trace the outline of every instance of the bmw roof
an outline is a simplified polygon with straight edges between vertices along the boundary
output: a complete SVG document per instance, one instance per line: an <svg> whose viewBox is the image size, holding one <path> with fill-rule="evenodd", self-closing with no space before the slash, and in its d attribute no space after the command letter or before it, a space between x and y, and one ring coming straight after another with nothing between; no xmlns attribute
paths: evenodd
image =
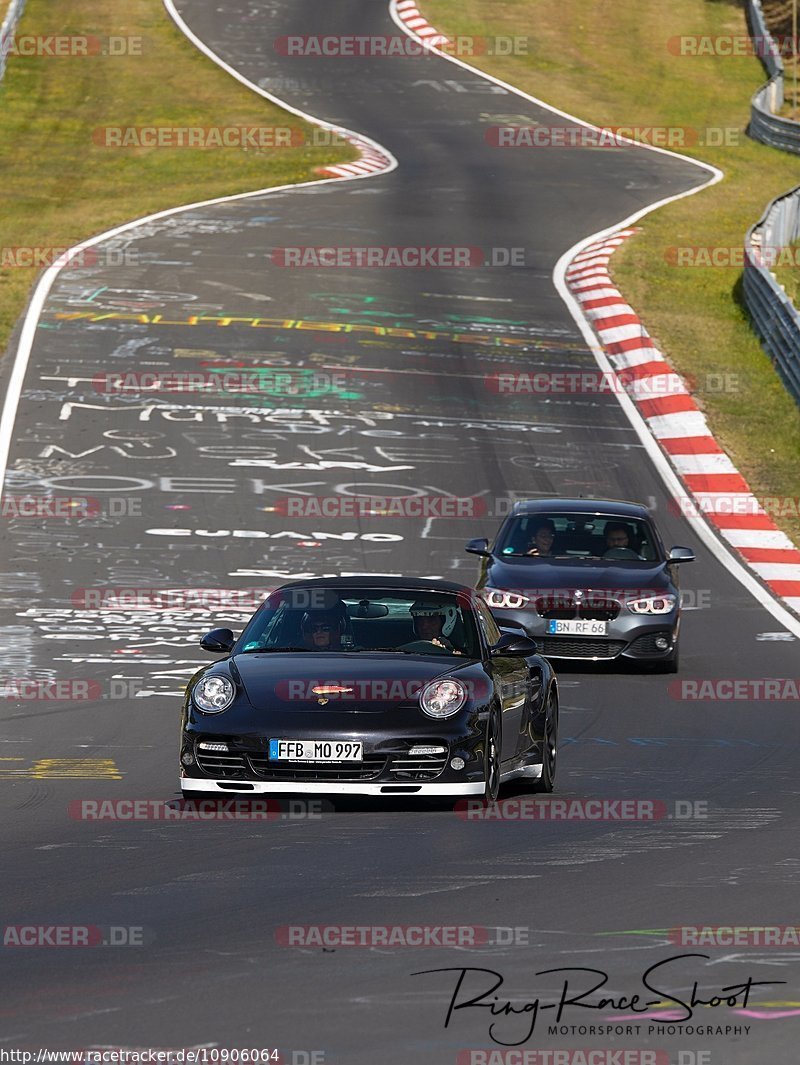
<svg viewBox="0 0 800 1065"><path fill-rule="evenodd" d="M626 501L584 498L567 498L557 497L517 501L512 510L512 515L539 513L571 513L610 514L633 518L650 518L649 509L642 504Z"/></svg>

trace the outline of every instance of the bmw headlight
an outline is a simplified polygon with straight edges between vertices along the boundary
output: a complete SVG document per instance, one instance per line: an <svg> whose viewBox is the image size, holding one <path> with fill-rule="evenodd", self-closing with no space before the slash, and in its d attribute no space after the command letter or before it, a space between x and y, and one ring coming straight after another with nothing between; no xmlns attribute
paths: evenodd
<svg viewBox="0 0 800 1065"><path fill-rule="evenodd" d="M235 688L232 682L225 676L221 674L211 674L202 678L193 688L192 697L195 704L200 710L206 713L218 713L227 709L233 701L235 696Z"/></svg>
<svg viewBox="0 0 800 1065"><path fill-rule="evenodd" d="M490 608L509 609L519 609L529 602L529 598L516 592L486 587L482 591L483 597L487 604Z"/></svg>
<svg viewBox="0 0 800 1065"><path fill-rule="evenodd" d="M651 596L630 602L627 604L630 610L636 614L655 615L662 615L670 613L675 607L677 600L676 595L667 594L658 596Z"/></svg>
<svg viewBox="0 0 800 1065"><path fill-rule="evenodd" d="M463 706L467 698L467 691L465 685L460 681L453 679L440 679L428 683L422 690L420 694L420 704L422 709L428 716L438 719L449 718L458 712Z"/></svg>

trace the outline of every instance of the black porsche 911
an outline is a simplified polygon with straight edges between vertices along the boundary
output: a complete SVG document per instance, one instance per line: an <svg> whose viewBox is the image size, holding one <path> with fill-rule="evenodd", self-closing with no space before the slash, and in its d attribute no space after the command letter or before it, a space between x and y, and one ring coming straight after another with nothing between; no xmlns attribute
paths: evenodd
<svg viewBox="0 0 800 1065"><path fill-rule="evenodd" d="M680 595L677 565L694 560L692 549L674 546L668 553L646 507L639 504L616 501L556 498L518 502L500 528L492 548L487 539L472 539L465 550L481 557L481 570L477 586L501 624L514 620L524 625L547 658L598 660L621 657L648 664L660 672L677 672L679 659Z"/></svg>
<svg viewBox="0 0 800 1065"><path fill-rule="evenodd" d="M536 643L517 625L503 632L480 596L459 584L418 578L352 577L297 581L275 590L255 613L237 641L230 629L216 629L201 639L201 648L226 657L196 672L188 685L181 718L180 784L183 795L306 792L373 795L482 796L493 802L502 781L519 778L541 792L553 790L557 755L558 691L552 666L536 653Z"/></svg>

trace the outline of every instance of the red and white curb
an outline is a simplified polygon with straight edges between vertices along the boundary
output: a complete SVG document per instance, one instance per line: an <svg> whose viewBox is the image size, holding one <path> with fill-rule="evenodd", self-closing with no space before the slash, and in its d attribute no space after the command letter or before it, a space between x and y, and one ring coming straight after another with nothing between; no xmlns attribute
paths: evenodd
<svg viewBox="0 0 800 1065"><path fill-rule="evenodd" d="M616 248L638 230L625 228L583 248L566 269L566 284L598 338L614 370L625 373L625 388L687 490L687 503L697 509L750 568L789 607L800 614L800 552L764 511L743 477L710 432L707 421L687 387L656 346L633 308L625 301L609 276L609 261Z"/></svg>
<svg viewBox="0 0 800 1065"><path fill-rule="evenodd" d="M431 26L416 6L415 0L398 0L394 7L399 18L411 32L433 47L440 47L451 43L449 38Z"/></svg>
<svg viewBox="0 0 800 1065"><path fill-rule="evenodd" d="M359 150L360 158L354 162L318 168L318 172L341 178L352 178L385 171L392 169L392 157L378 148L375 143L364 139L356 135L348 135L345 139Z"/></svg>
<svg viewBox="0 0 800 1065"><path fill-rule="evenodd" d="M694 506L685 517L711 549L729 545L732 554L723 553L719 561L783 624L800 638L800 552L761 507L746 482L709 431L706 420L685 385L658 350L634 311L612 284L607 268L612 252L636 231L627 227L646 214L685 195L692 195L723 179L722 171L697 159L651 145L641 145L642 149L684 159L712 175L706 184L649 205L622 223L620 229L584 246L571 260L567 252L554 271L554 283L578 322L593 331L604 351L596 354L615 370L625 370L625 378L634 382L627 390L645 425L638 432L666 484L675 479L687 489L687 501ZM410 34L435 46L435 41L451 42L426 21L412 0L390 0L392 19ZM467 63L442 48L437 50L445 59L554 114L593 129L598 128ZM669 387L656 398L641 382L658 375L670 376ZM661 447L652 449L654 439Z"/></svg>

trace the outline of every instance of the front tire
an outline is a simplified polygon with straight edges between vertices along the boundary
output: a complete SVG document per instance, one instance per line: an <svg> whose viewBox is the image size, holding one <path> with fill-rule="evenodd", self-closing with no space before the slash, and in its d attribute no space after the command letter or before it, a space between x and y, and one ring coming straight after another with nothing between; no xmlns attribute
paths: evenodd
<svg viewBox="0 0 800 1065"><path fill-rule="evenodd" d="M484 801L488 804L494 804L499 796L500 780L501 737L499 720L497 715L494 711L490 717L487 726L484 760L484 772L485 778Z"/></svg>
<svg viewBox="0 0 800 1065"><path fill-rule="evenodd" d="M555 785L558 749L558 720L559 716L558 699L556 694L552 689L548 697L542 744L542 773L532 790L537 793L552 793Z"/></svg>

